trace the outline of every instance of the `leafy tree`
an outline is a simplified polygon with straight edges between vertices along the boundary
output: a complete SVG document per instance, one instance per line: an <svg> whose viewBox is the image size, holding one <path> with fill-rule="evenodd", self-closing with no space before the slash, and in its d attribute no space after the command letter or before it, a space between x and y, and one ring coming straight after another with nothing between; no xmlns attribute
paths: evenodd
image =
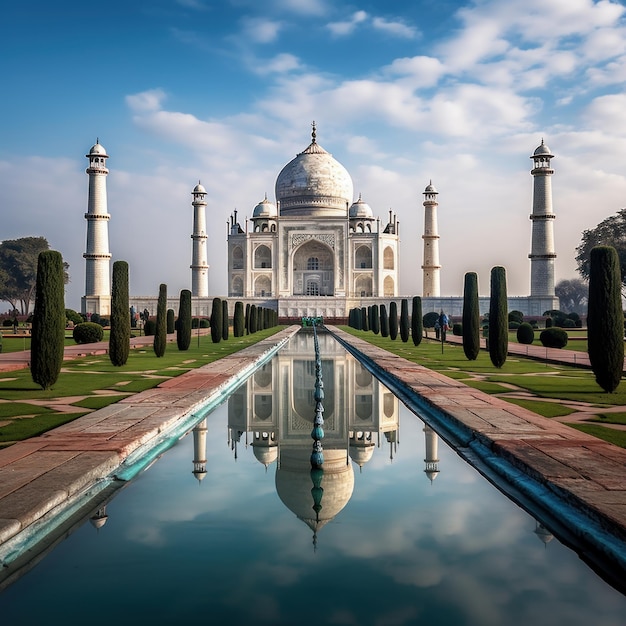
<svg viewBox="0 0 626 626"><path fill-rule="evenodd" d="M586 310L588 299L588 283L580 279L560 280L555 287L555 294L559 299L559 305L561 310L571 313L583 314Z"/></svg>
<svg viewBox="0 0 626 626"><path fill-rule="evenodd" d="M622 311L620 261L617 250L610 246L598 246L591 249L590 258L588 326L588 352L591 365L597 382L604 391L611 393L617 388L621 379L624 362L624 316Z"/></svg>
<svg viewBox="0 0 626 626"><path fill-rule="evenodd" d="M180 291L178 321L176 330L177 336L177 346L180 351L185 351L189 349L191 338L192 314L192 295L190 290L184 289Z"/></svg>
<svg viewBox="0 0 626 626"><path fill-rule="evenodd" d="M130 348L130 319L129 296L129 270L127 261L115 261L113 265L112 278L111 325L109 341L109 355L111 363L115 366L124 366L128 359Z"/></svg>
<svg viewBox="0 0 626 626"><path fill-rule="evenodd" d="M157 302L156 327L153 343L154 354L158 357L163 357L166 351L167 333L167 286L164 284L160 284L159 290L159 294Z"/></svg>
<svg viewBox="0 0 626 626"><path fill-rule="evenodd" d="M235 301L235 305L233 321L233 333L234 337L239 337L244 336L245 321L244 312L243 302L239 301Z"/></svg>
<svg viewBox="0 0 626 626"><path fill-rule="evenodd" d="M35 292L39 252L49 250L48 241L43 237L25 237L13 240L6 240L0 243L0 300L4 300L10 303L13 309L19 309L22 315L27 315ZM62 261L63 273L63 284L69 283L69 276L67 272L69 265Z"/></svg>
<svg viewBox="0 0 626 626"><path fill-rule="evenodd" d="M462 321L462 337L464 354L468 360L472 361L476 359L480 351L480 319L478 289L478 275L474 272L467 272L464 277L464 287Z"/></svg>
<svg viewBox="0 0 626 626"><path fill-rule="evenodd" d="M219 343L222 337L223 328L222 327L222 316L223 308L221 299L218 297L214 297L212 303L212 308L210 320L210 329L212 341L214 343Z"/></svg>
<svg viewBox="0 0 626 626"><path fill-rule="evenodd" d="M389 335L391 340L396 340L398 333L398 320L397 303L391 300L389 308Z"/></svg>
<svg viewBox="0 0 626 626"><path fill-rule="evenodd" d="M35 291L35 307L33 317L31 343L31 357L30 368L33 381L45 390L50 389L57 380L63 364L65 331L64 273L62 256L58 251L46 250L39 253L36 276Z"/></svg>
<svg viewBox="0 0 626 626"><path fill-rule="evenodd" d="M506 360L508 349L508 329L506 271L504 267L496 266L491 269L490 294L489 325L489 350L490 358L494 366L498 368L502 367Z"/></svg>
<svg viewBox="0 0 626 626"><path fill-rule="evenodd" d="M422 342L423 328L422 303L420 296L414 296L412 300L412 314L411 318L412 334L412 339L415 346L417 346Z"/></svg>
<svg viewBox="0 0 626 626"><path fill-rule="evenodd" d="M620 272L620 287L623 292L626 285L626 208L622 208L616 214L605 219L592 229L583 231L580 245L576 249L577 254L575 258L577 262L577 268L580 275L584 280L590 280L590 260L591 250L597 246L611 246L616 250Z"/></svg>
<svg viewBox="0 0 626 626"><path fill-rule="evenodd" d="M409 334L410 323L409 322L408 303L408 299L402 299L401 302L400 329L401 340L405 343L408 342Z"/></svg>

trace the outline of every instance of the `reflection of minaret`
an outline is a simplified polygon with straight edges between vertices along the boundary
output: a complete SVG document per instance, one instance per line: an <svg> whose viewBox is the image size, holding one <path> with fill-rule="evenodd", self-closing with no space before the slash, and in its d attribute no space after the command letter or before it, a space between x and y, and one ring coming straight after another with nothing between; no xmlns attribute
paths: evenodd
<svg viewBox="0 0 626 626"><path fill-rule="evenodd" d="M439 240L437 220L437 197L438 193L431 182L425 189L424 193L425 199L423 203L425 213L423 241L423 297L440 297L440 270L441 266L439 263Z"/></svg>
<svg viewBox="0 0 626 626"><path fill-rule="evenodd" d="M547 545L554 537L550 531L538 521L536 519L536 526L534 531L533 531L536 535L542 542L547 548Z"/></svg>
<svg viewBox="0 0 626 626"><path fill-rule="evenodd" d="M385 437L387 441L390 445L390 460L393 461L394 454L397 450L398 436L398 430L391 430L393 431L388 431L384 433Z"/></svg>
<svg viewBox="0 0 626 626"><path fill-rule="evenodd" d="M193 468L193 474L200 483L206 475L206 462L207 426L207 419L205 418L194 427L193 432L194 451Z"/></svg>
<svg viewBox="0 0 626 626"><path fill-rule="evenodd" d="M193 241L192 258L192 295L200 297L208 297L208 270L207 253L206 216L206 206L207 204L205 200L206 190L199 182L192 192L193 198L192 204L194 208L193 233L191 237Z"/></svg>
<svg viewBox="0 0 626 626"><path fill-rule="evenodd" d="M431 483L432 483L439 473L439 469L438 465L439 461L438 456L438 435L429 425L425 424L423 431L425 435L426 458L424 459L425 465L425 472Z"/></svg>
<svg viewBox="0 0 626 626"><path fill-rule="evenodd" d="M534 179L533 196L533 207L531 216L532 224L532 231L531 252L529 256L531 263L531 277L530 296L555 296L554 269L556 254L555 255L553 230L555 216L553 212L552 201L551 178L554 171L551 167L550 161L553 156L549 148L542 140L541 144L530 158L533 159L533 168L530 172Z"/></svg>
<svg viewBox="0 0 626 626"><path fill-rule="evenodd" d="M80 305L83 313L97 313L101 315L109 315L111 304L110 273L110 261L108 227L110 216L107 211L107 200L106 179L108 172L105 160L109 158L103 146L97 141L86 156L89 160L89 167L85 170L89 177L88 209L84 216L87 221L87 231L86 250L83 256L85 260L85 294Z"/></svg>

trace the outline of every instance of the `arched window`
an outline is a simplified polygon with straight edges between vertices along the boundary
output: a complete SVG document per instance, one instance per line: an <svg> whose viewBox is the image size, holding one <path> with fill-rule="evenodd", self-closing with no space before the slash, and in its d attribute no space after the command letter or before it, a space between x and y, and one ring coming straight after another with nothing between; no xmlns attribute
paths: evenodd
<svg viewBox="0 0 626 626"><path fill-rule="evenodd" d="M383 265L384 269L394 269L395 265L394 260L394 253L392 248L388 246L384 249L383 258Z"/></svg>
<svg viewBox="0 0 626 626"><path fill-rule="evenodd" d="M232 283L231 296L243 296L243 281L241 277L238 276L233 279Z"/></svg>
<svg viewBox="0 0 626 626"><path fill-rule="evenodd" d="M319 270L319 261L318 257L309 257L307 261L307 270Z"/></svg>
<svg viewBox="0 0 626 626"><path fill-rule="evenodd" d="M392 278L388 276L388 277L385 278L384 283L384 296L387 297L394 297L395 295L394 290L395 292L394 282Z"/></svg>
<svg viewBox="0 0 626 626"><path fill-rule="evenodd" d="M271 252L269 247L264 245L260 245L255 249L254 256L254 265L255 269L272 268Z"/></svg>
<svg viewBox="0 0 626 626"><path fill-rule="evenodd" d="M270 296L272 287L270 278L266 276L259 276L255 281L254 287L255 297L261 297Z"/></svg>
<svg viewBox="0 0 626 626"><path fill-rule="evenodd" d="M359 246L355 253L355 269L372 269L372 254L371 249L367 246Z"/></svg>
<svg viewBox="0 0 626 626"><path fill-rule="evenodd" d="M232 254L232 260L233 266L232 264L233 269L243 269L243 253L242 248L238 246L233 249Z"/></svg>

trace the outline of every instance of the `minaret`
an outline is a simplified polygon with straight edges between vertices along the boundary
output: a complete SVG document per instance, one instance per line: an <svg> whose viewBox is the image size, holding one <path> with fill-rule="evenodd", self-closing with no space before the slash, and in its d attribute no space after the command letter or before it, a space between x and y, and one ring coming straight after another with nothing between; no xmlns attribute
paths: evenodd
<svg viewBox="0 0 626 626"><path fill-rule="evenodd" d="M203 297L209 297L208 282L207 242L206 227L206 200L205 202L206 190L199 182L192 192L193 199L192 204L194 208L193 233L191 237L193 241L192 256L192 296Z"/></svg>
<svg viewBox="0 0 626 626"><path fill-rule="evenodd" d="M97 141L86 156L89 160L89 167L85 170L89 177L88 209L84 216L87 221L87 232L86 251L83 255L86 261L85 276L85 293L81 302L81 309L83 313L97 313L101 315L110 315L111 309L110 264L111 255L109 251L108 224L110 217L107 211L106 177L108 173L105 160L109 158L103 146Z"/></svg>
<svg viewBox="0 0 626 626"><path fill-rule="evenodd" d="M552 201L551 178L555 170L551 169L550 159L554 156L542 139L541 144L530 158L533 159L533 168L530 174L534 177L533 196L533 209L530 218L532 222L531 251L529 255L531 262L531 275L530 296L542 296L555 297L555 289L554 266L556 256L554 246L553 228L555 216L553 212Z"/></svg>
<svg viewBox="0 0 626 626"><path fill-rule="evenodd" d="M438 193L431 181L425 189L424 195L425 197L423 204L425 210L424 233L422 237L424 241L423 254L423 297L440 297L440 270L441 266L439 263L439 239L437 221L437 208L438 204L437 199Z"/></svg>

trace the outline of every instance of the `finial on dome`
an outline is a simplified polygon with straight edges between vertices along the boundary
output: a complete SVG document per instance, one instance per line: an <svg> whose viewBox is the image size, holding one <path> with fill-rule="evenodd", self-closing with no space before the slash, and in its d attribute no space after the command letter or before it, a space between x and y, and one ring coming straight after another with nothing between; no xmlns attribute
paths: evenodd
<svg viewBox="0 0 626 626"><path fill-rule="evenodd" d="M362 195L360 191L359 194L358 201L361 202L362 200Z"/></svg>
<svg viewBox="0 0 626 626"><path fill-rule="evenodd" d="M312 143L315 144L316 142L316 123L314 120L311 125L312 127Z"/></svg>

